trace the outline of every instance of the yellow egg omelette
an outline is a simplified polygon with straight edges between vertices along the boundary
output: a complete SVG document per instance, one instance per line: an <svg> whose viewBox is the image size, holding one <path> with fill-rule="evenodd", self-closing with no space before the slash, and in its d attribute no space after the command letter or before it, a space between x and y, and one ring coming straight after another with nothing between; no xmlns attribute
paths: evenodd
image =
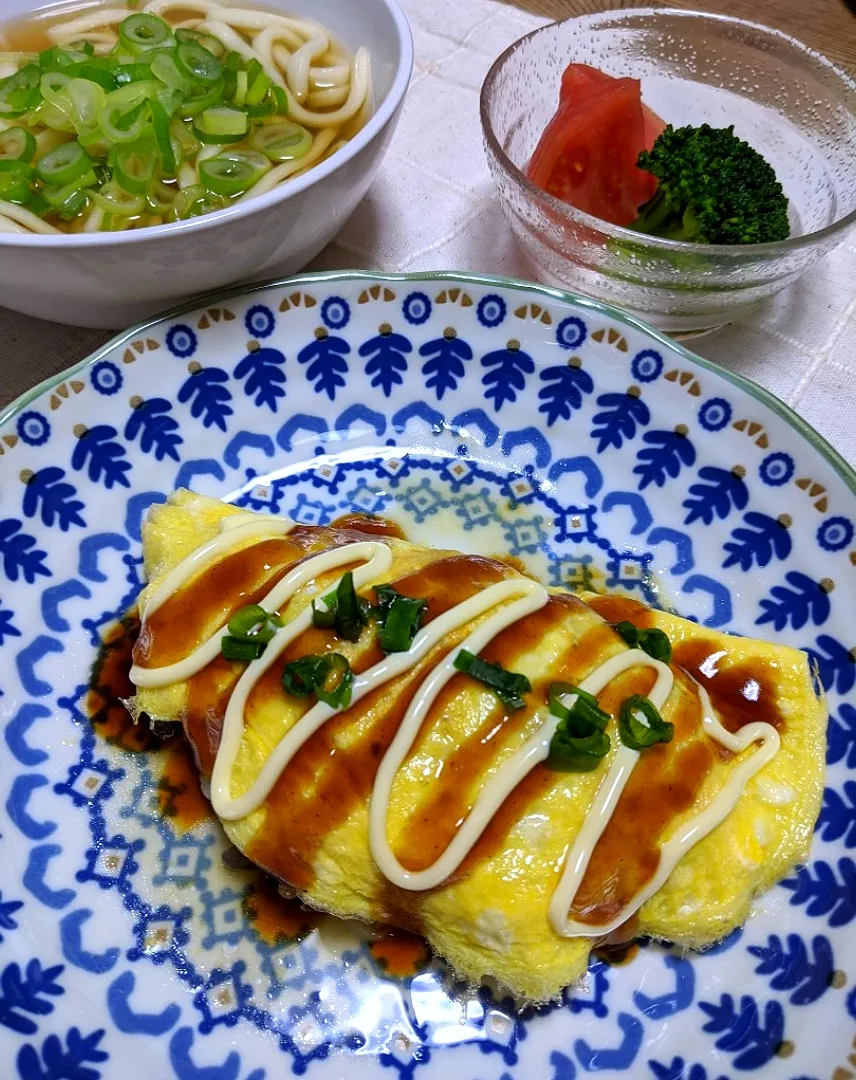
<svg viewBox="0 0 856 1080"><path fill-rule="evenodd" d="M147 584L140 598L141 629L134 651L132 714L182 724L226 834L241 852L317 910L417 931L470 984L490 975L519 999L547 1002L582 975L594 945L645 935L704 950L746 920L753 898L780 880L807 854L823 791L826 709L815 691L807 655L790 647L722 634L630 600L548 589L502 560L407 543L389 522L356 515L322 528L259 515L180 490L150 512L142 533Z"/></svg>

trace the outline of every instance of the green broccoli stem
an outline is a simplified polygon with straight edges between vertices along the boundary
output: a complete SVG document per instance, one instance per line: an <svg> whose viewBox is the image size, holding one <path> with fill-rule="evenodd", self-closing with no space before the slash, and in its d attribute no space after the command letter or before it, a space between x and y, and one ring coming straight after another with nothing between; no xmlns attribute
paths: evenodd
<svg viewBox="0 0 856 1080"><path fill-rule="evenodd" d="M682 214L679 207L676 207L661 186L655 193L650 200L641 206L637 218L627 227L641 233L666 239L688 242L704 242L696 217L689 206Z"/></svg>

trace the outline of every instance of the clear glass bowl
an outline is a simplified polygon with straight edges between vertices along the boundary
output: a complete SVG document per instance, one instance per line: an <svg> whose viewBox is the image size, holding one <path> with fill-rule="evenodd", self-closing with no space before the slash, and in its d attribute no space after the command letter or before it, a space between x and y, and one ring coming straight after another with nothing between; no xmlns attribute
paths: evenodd
<svg viewBox="0 0 856 1080"><path fill-rule="evenodd" d="M492 66L481 91L481 116L487 157L505 214L530 261L534 278L622 306L666 331L699 331L743 317L765 298L781 290L842 241L856 221L856 83L826 59L785 34L735 18L667 9L633 9L585 15L541 28L515 42ZM641 78L644 102L674 126L707 122L715 126L734 124L735 132L760 151L776 170L790 203L792 236L783 242L744 246L698 245L656 239L601 221L550 196L527 180L524 171L541 134L556 108L561 74L569 62L585 62L613 75Z"/></svg>

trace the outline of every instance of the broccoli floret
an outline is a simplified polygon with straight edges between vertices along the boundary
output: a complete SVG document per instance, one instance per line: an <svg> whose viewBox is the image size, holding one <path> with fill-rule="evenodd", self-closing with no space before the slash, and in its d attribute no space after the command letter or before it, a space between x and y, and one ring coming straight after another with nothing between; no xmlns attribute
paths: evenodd
<svg viewBox="0 0 856 1080"><path fill-rule="evenodd" d="M788 202L772 167L758 152L734 134L733 127L720 129L704 124L698 127L666 128L649 151L643 151L637 160L638 167L652 173L659 182L655 195L639 209L638 217L629 227L647 234L680 241L717 244L748 244L778 241L789 237Z"/></svg>

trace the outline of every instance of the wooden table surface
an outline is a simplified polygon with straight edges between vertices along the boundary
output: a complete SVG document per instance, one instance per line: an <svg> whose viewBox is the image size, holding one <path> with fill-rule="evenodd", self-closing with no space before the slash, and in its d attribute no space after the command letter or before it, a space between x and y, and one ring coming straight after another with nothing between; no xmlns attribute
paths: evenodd
<svg viewBox="0 0 856 1080"><path fill-rule="evenodd" d="M638 7L670 6L675 8L699 10L741 17L768 25L791 34L852 73L856 73L856 0L850 0L851 7L843 0L668 0L668 4L660 4L654 0L549 0L504 0L526 10L555 20L592 11Z"/></svg>

